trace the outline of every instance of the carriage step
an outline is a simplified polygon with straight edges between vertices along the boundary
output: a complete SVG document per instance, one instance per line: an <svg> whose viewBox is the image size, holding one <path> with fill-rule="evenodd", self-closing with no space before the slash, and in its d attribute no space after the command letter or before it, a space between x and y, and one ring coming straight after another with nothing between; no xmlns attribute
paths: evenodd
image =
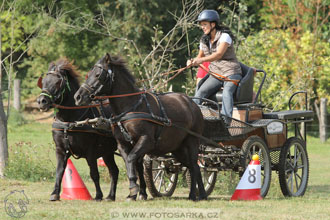
<svg viewBox="0 0 330 220"><path fill-rule="evenodd" d="M287 120L292 119L307 118L311 118L314 116L314 112L313 111L295 110L286 110L288 111L283 111L267 113L264 113L263 116L266 119L274 119Z"/></svg>

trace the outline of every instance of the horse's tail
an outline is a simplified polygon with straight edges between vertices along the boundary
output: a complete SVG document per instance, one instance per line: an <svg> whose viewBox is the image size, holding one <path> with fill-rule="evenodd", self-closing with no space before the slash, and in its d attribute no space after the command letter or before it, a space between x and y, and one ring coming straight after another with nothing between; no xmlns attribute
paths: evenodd
<svg viewBox="0 0 330 220"><path fill-rule="evenodd" d="M189 98L188 104L191 111L192 118L192 122L193 122L191 130L200 134L202 134L204 127L204 123L203 116L201 110L198 106L191 98L187 97L188 100Z"/></svg>

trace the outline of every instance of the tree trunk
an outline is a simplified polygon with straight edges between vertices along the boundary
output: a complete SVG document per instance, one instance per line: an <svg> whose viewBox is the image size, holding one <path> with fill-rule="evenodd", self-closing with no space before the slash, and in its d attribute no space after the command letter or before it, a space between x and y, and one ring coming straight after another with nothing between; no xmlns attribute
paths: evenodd
<svg viewBox="0 0 330 220"><path fill-rule="evenodd" d="M19 79L15 79L14 82L14 91L13 98L14 96L13 103L13 107L18 111L20 111L21 104L20 93L20 86L21 80Z"/></svg>
<svg viewBox="0 0 330 220"><path fill-rule="evenodd" d="M329 101L325 98L321 98L320 107L320 118L319 125L320 139L322 143L325 143L327 139L327 129L326 131L327 125L327 101Z"/></svg>
<svg viewBox="0 0 330 220"><path fill-rule="evenodd" d="M2 49L1 51L2 45L2 35L1 24L0 26L0 177L4 177L4 171L7 164L8 158L8 152L7 133L7 117L4 110L2 95Z"/></svg>
<svg viewBox="0 0 330 220"><path fill-rule="evenodd" d="M4 171L8 161L8 151L7 132L7 117L4 111L4 109L2 97L2 91L0 86L0 177L3 177L4 175Z"/></svg>

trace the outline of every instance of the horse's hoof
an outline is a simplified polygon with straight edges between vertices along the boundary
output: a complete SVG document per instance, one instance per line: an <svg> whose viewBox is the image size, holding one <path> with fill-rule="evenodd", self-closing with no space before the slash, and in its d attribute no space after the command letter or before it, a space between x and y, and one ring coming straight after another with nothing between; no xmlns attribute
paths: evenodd
<svg viewBox="0 0 330 220"><path fill-rule="evenodd" d="M207 200L207 196L200 196L199 198L199 202L200 201L204 200L205 202Z"/></svg>
<svg viewBox="0 0 330 220"><path fill-rule="evenodd" d="M115 197L109 196L104 199L107 201L115 201Z"/></svg>
<svg viewBox="0 0 330 220"><path fill-rule="evenodd" d="M133 187L129 189L130 191L129 197L130 196L136 196L137 195L139 191L139 187L138 186L134 186L136 187Z"/></svg>
<svg viewBox="0 0 330 220"><path fill-rule="evenodd" d="M126 199L127 202L136 201L137 195L131 196L129 195Z"/></svg>
<svg viewBox="0 0 330 220"><path fill-rule="evenodd" d="M101 202L102 200L102 198L94 198L93 200L97 202Z"/></svg>
<svg viewBox="0 0 330 220"><path fill-rule="evenodd" d="M49 201L59 201L60 200L60 196L56 194L52 194L50 197Z"/></svg>
<svg viewBox="0 0 330 220"><path fill-rule="evenodd" d="M147 200L147 195L141 194L140 194L138 198L138 200Z"/></svg>
<svg viewBox="0 0 330 220"><path fill-rule="evenodd" d="M192 201L196 201L196 197L191 196L190 195L188 199Z"/></svg>

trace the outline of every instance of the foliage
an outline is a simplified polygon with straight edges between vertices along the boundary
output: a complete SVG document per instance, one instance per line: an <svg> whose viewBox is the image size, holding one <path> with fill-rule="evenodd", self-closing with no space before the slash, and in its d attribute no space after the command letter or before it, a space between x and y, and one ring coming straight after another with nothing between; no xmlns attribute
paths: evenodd
<svg viewBox="0 0 330 220"><path fill-rule="evenodd" d="M10 109L10 114L9 114L10 116L8 120L8 125L9 127L13 127L20 126L27 123L27 121L22 114L22 113L13 108Z"/></svg>
<svg viewBox="0 0 330 220"><path fill-rule="evenodd" d="M22 50L26 49L26 45L23 43L24 39L23 25L25 21L26 18L23 16L16 16L15 12L14 12L6 10L0 14L0 20L2 39L1 49L4 54L3 55L5 56L9 54L11 49L15 49L21 45L20 50Z"/></svg>
<svg viewBox="0 0 330 220"><path fill-rule="evenodd" d="M33 182L40 181L46 181L53 180L55 176L54 169L49 162L49 158L44 158L40 152L43 151L44 146L32 144L31 142L18 142L11 146L10 147L9 152L10 158L9 156L8 166L6 167L5 174L8 178L13 178L13 179L33 181Z"/></svg>
<svg viewBox="0 0 330 220"><path fill-rule="evenodd" d="M297 38L295 33L288 29L286 30L264 30L254 35L249 36L246 41L242 44L238 53L242 62L260 69L264 69L267 73L267 78L263 88L263 101L268 108L278 110L285 109L288 99L295 91L306 90L310 99L316 99L320 97L325 97L330 98L329 94L330 86L330 70L329 66L330 56L330 47L328 43L324 41L316 40L314 34L308 31L303 33L301 37ZM259 86L260 80L256 85Z"/></svg>
<svg viewBox="0 0 330 220"><path fill-rule="evenodd" d="M296 33L301 33L307 31L314 32L312 33L316 34L316 32L321 32L321 39L329 41L329 26L330 6L328 0L308 0L310 1L302 0L267 0L263 2L263 7L261 11L261 18L263 22L263 26L270 28L283 28L281 29L293 28Z"/></svg>
<svg viewBox="0 0 330 220"><path fill-rule="evenodd" d="M138 79L150 79L144 86L150 87L167 80L161 73L184 66L188 58L196 56L198 49L198 44L201 33L199 29L195 27L195 20L199 11L203 9L215 9L219 12L222 23L230 27L237 37L236 48L243 62L259 65L263 63L269 66L280 63L277 67L272 67L269 71L275 70L275 76L283 66L286 77L277 77L278 84L273 84L271 89L263 91L265 96L271 97L274 91L280 88L288 89L286 78L292 79L299 77L298 70L304 75L303 79L307 78L311 79L307 83L299 82L299 87L295 82L294 87L301 88L309 86L313 87L309 94L313 97L323 97L327 90L327 75L319 75L320 71L328 72L327 68L321 65L327 61L327 44L323 51L319 49L329 38L329 6L326 0L286 0L264 1L262 4L251 0L245 1L233 0L229 1L193 0L186 0L179 2L166 0L162 1L137 0L129 1L121 0L92 2L87 0L61 1L45 0L29 1L7 1L5 11L10 13L6 20L2 22L3 50L7 51L11 41L17 44L24 42L17 52L17 56L28 50L19 65L14 65L14 70L19 78L23 79L22 91L24 98L36 94L40 91L36 86L37 77L46 72L49 63L61 57L66 57L75 62L84 75L96 61L106 52L123 57L128 63L129 67ZM160 91L167 91L170 87L174 90L193 94L195 84L191 78L190 69L160 89ZM295 64L294 75L290 76L293 59L289 56L298 52L305 53L309 56L298 55L300 60ZM270 36L265 36L269 29L274 39L283 38L281 30L287 30L283 44L272 40ZM195 17L188 17L180 23L181 12L195 12ZM248 59L244 53L250 54L253 50L259 50L257 58L252 57ZM10 24L15 24L14 37L10 38ZM276 49L272 56L262 51L272 48ZM188 9L190 4L196 4L194 8ZM298 46L302 43L306 44L307 48ZM310 51L315 59L309 59ZM258 40L258 36L262 38L258 43L252 43ZM263 38L268 39L267 43L262 43ZM289 58L284 66L284 57ZM1 13L2 21L6 13ZM278 86L282 83L286 86Z"/></svg>

